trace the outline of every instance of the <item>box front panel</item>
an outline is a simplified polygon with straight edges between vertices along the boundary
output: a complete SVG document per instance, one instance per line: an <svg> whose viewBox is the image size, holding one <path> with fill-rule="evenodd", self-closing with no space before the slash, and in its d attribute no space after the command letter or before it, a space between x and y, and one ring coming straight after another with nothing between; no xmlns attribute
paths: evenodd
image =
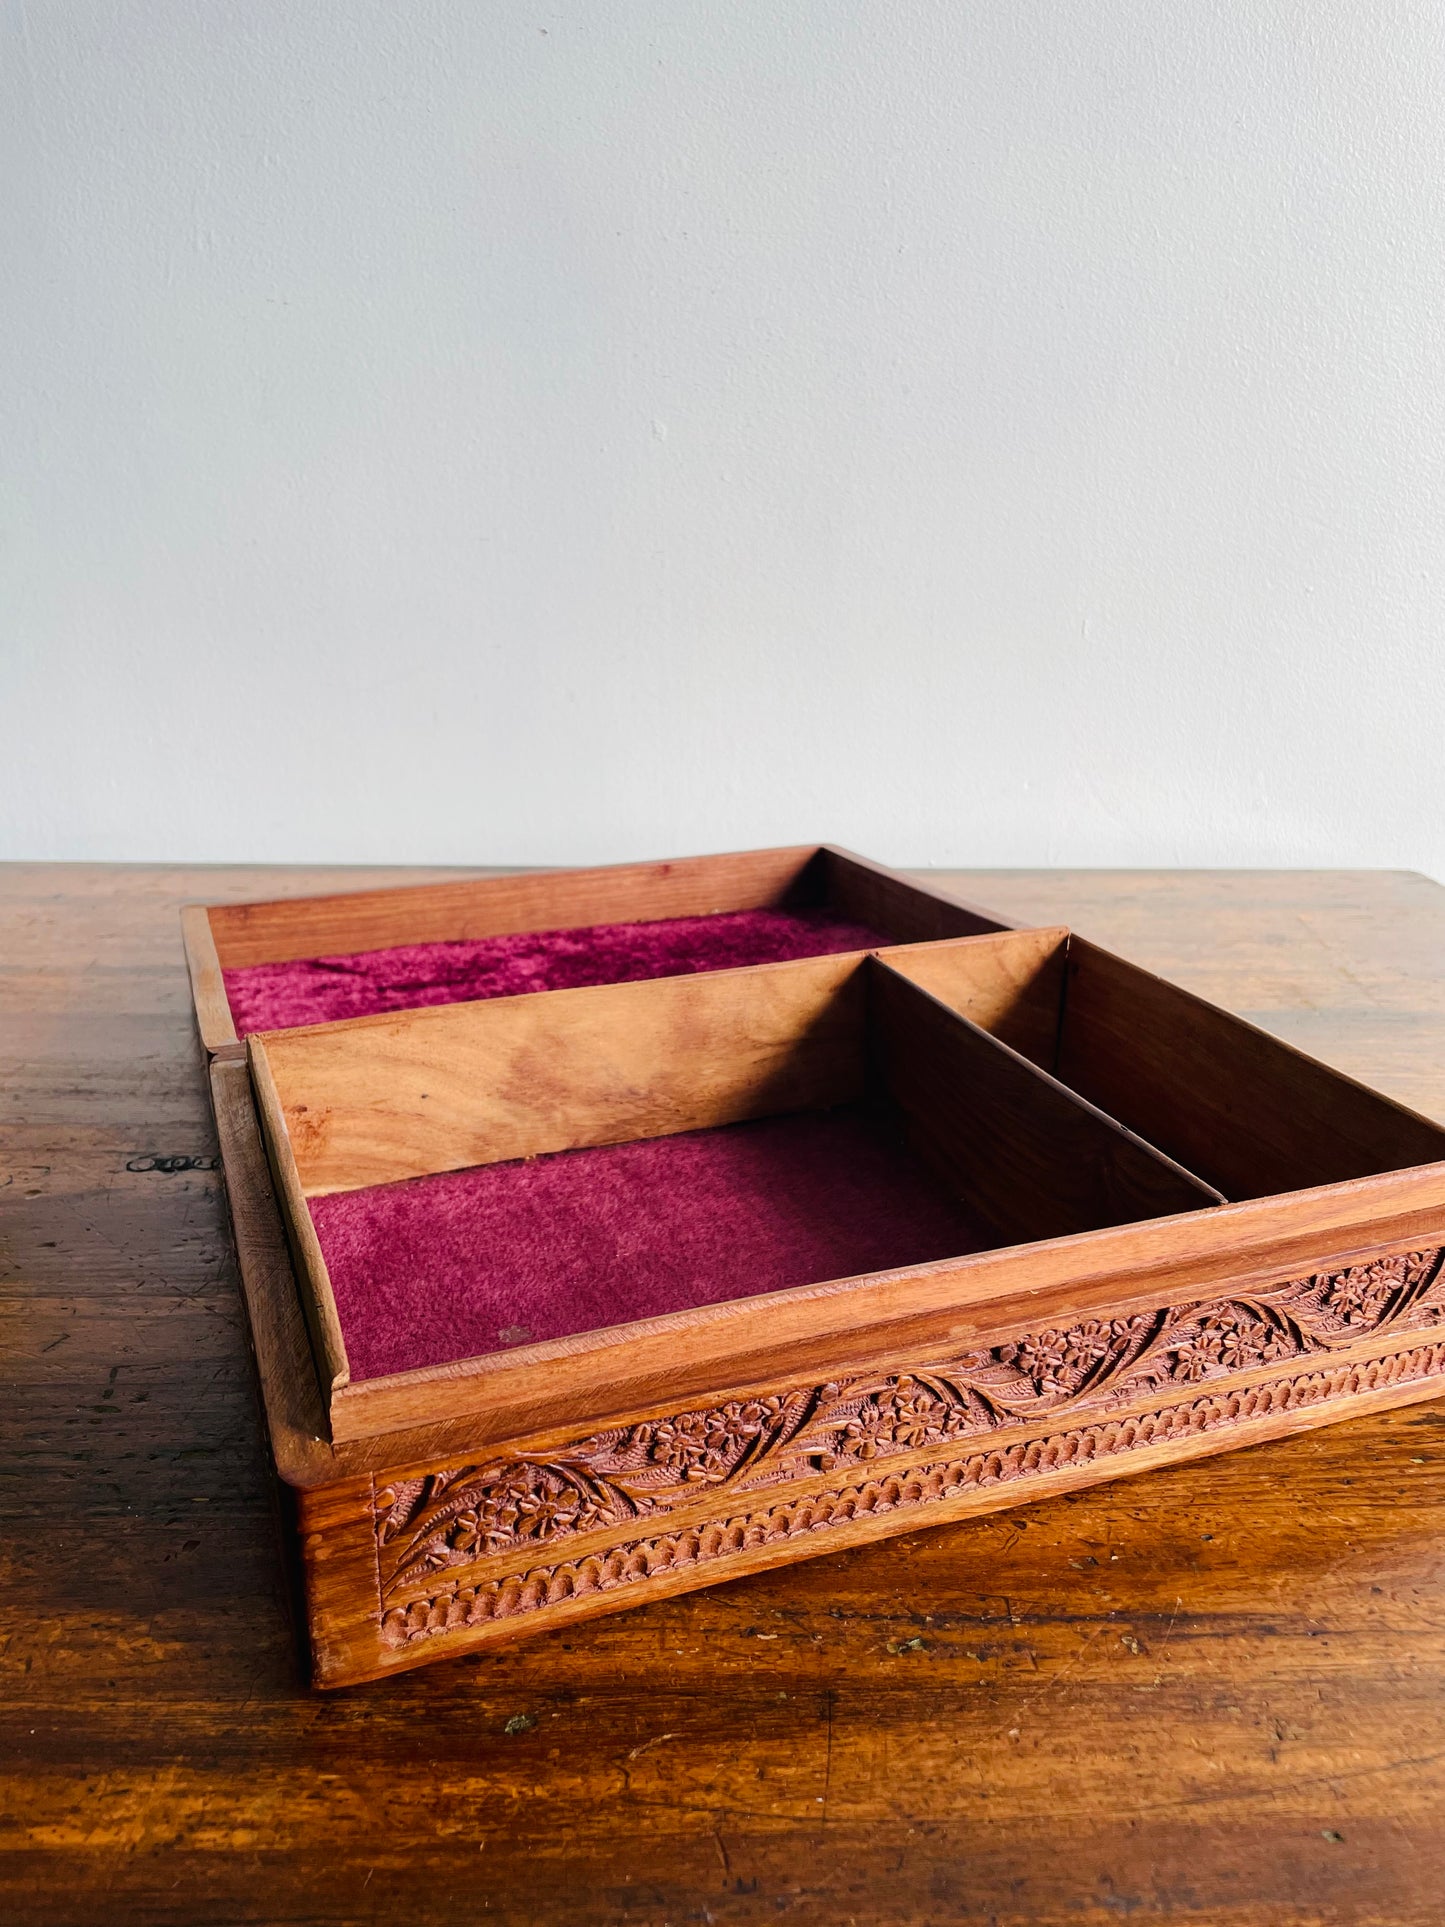
<svg viewBox="0 0 1445 1927"><path fill-rule="evenodd" d="M1431 1241L1331 1260L1297 1275L1143 1305L1121 1293L1114 1311L1052 1328L1022 1327L963 1353L907 1360L854 1377L763 1387L570 1439L409 1464L301 1496L317 1680L327 1686L353 1682L921 1525L941 1523L1178 1460L1214 1453L1445 1391L1445 1217Z"/></svg>

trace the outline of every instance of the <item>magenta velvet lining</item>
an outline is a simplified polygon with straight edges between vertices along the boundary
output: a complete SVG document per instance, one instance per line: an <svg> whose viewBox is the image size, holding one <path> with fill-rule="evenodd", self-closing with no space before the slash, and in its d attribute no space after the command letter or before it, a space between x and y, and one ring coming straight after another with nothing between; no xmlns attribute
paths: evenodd
<svg viewBox="0 0 1445 1927"><path fill-rule="evenodd" d="M333 1287L354 1381L757 1294L965 1254L990 1240L903 1146L889 1122L860 1105L488 1166L320 1197L310 1207Z"/></svg>
<svg viewBox="0 0 1445 1927"><path fill-rule="evenodd" d="M224 970L224 983L238 1034L339 1020L389 1011L549 990L640 980L880 947L891 939L868 926L842 919L826 909L755 909L702 916L503 935L479 940L434 942Z"/></svg>

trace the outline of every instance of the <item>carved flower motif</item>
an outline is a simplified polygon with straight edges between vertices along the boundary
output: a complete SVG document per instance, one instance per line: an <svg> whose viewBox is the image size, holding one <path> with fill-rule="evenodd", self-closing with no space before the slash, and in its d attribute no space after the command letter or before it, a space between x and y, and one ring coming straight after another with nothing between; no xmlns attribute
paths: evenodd
<svg viewBox="0 0 1445 1927"><path fill-rule="evenodd" d="M534 1490L518 1501L517 1507L519 1528L529 1537L546 1537L558 1532L576 1529L581 1509L578 1493L573 1489L565 1486L559 1489Z"/></svg>
<svg viewBox="0 0 1445 1927"><path fill-rule="evenodd" d="M951 1408L930 1391L908 1378L901 1378L892 1398L886 1402L892 1416L892 1442L905 1447L941 1441L948 1433Z"/></svg>
<svg viewBox="0 0 1445 1927"><path fill-rule="evenodd" d="M1404 1261L1397 1257L1353 1268L1326 1278L1321 1296L1321 1305L1336 1315L1348 1326L1374 1325L1383 1316L1389 1301L1403 1281Z"/></svg>
<svg viewBox="0 0 1445 1927"><path fill-rule="evenodd" d="M830 1465L837 1463L840 1457L846 1459L870 1460L885 1452L891 1443L892 1431L887 1416L876 1407L871 1405L863 1408L857 1416L846 1424L838 1434L839 1453L828 1455L826 1463Z"/></svg>
<svg viewBox="0 0 1445 1927"><path fill-rule="evenodd" d="M1000 1360L1013 1366L1032 1382L1038 1396L1069 1389L1065 1376L1070 1360L1070 1351L1067 1334L1053 1331L1045 1331L1028 1335L1016 1342L999 1348Z"/></svg>
<svg viewBox="0 0 1445 1927"><path fill-rule="evenodd" d="M1045 1330L998 1347L994 1356L1032 1381L1036 1396L1067 1396L1075 1391L1098 1362L1114 1353L1122 1353L1137 1336L1142 1336L1152 1321L1145 1315L1126 1319L1090 1320L1066 1331Z"/></svg>
<svg viewBox="0 0 1445 1927"><path fill-rule="evenodd" d="M1254 1332L1247 1332L1233 1322L1207 1335L1208 1350L1222 1370L1243 1369L1265 1354L1265 1346Z"/></svg>
<svg viewBox="0 0 1445 1927"><path fill-rule="evenodd" d="M896 1451L940 1441L948 1437L957 1415L945 1401L910 1377L902 1377L893 1389L873 1395L836 1431L836 1449L817 1455L825 1469L843 1460L868 1460Z"/></svg>
<svg viewBox="0 0 1445 1927"><path fill-rule="evenodd" d="M1294 1348L1284 1334L1267 1321L1244 1311L1228 1309L1210 1315L1196 1331L1168 1348L1173 1358L1172 1379L1193 1383L1212 1374L1243 1369L1293 1353Z"/></svg>
<svg viewBox="0 0 1445 1927"><path fill-rule="evenodd" d="M665 1467L687 1483L714 1483L726 1476L748 1445L775 1420L782 1401L774 1399L735 1402L711 1412L691 1413L638 1428L633 1438L646 1449L650 1462Z"/></svg>
<svg viewBox="0 0 1445 1927"><path fill-rule="evenodd" d="M439 1529L423 1556L432 1566L448 1564L454 1556L477 1557L503 1549L521 1539L543 1540L612 1523L620 1516L604 1502L543 1467L522 1464L481 1492Z"/></svg>

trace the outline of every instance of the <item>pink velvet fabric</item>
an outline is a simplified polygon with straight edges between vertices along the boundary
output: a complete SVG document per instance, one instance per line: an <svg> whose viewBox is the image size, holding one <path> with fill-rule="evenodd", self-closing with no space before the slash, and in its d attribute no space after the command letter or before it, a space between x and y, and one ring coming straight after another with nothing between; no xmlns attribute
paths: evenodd
<svg viewBox="0 0 1445 1927"><path fill-rule="evenodd" d="M878 947L891 941L885 934L822 909L755 909L702 916L506 935L471 941L435 942L225 970L224 981L238 1035L405 1009L555 989L640 980Z"/></svg>
<svg viewBox="0 0 1445 1927"><path fill-rule="evenodd" d="M989 1240L904 1147L887 1121L860 1105L827 1112L793 1114L710 1130L470 1169L317 1198L310 1206L334 1290L355 1381L784 1288L961 1255Z"/></svg>

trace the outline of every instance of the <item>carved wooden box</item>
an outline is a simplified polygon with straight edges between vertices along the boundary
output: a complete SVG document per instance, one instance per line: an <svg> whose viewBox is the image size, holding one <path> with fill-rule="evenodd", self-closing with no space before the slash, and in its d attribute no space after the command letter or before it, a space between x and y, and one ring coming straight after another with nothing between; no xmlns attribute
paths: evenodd
<svg viewBox="0 0 1445 1927"><path fill-rule="evenodd" d="M845 1546L1439 1393L1445 1380L1445 1132L1244 1023L1062 930L1002 932L700 974L463 1003L251 1037L249 1063L214 1061L212 1086L272 1446L294 1509L316 1683L339 1686Z"/></svg>
<svg viewBox="0 0 1445 1927"><path fill-rule="evenodd" d="M268 902L188 906L182 913L183 936L201 1042L209 1056L242 1056L247 1032L570 984L602 983L1012 928L1012 922L911 881L863 858L829 846L812 845L578 870L533 873Z"/></svg>

